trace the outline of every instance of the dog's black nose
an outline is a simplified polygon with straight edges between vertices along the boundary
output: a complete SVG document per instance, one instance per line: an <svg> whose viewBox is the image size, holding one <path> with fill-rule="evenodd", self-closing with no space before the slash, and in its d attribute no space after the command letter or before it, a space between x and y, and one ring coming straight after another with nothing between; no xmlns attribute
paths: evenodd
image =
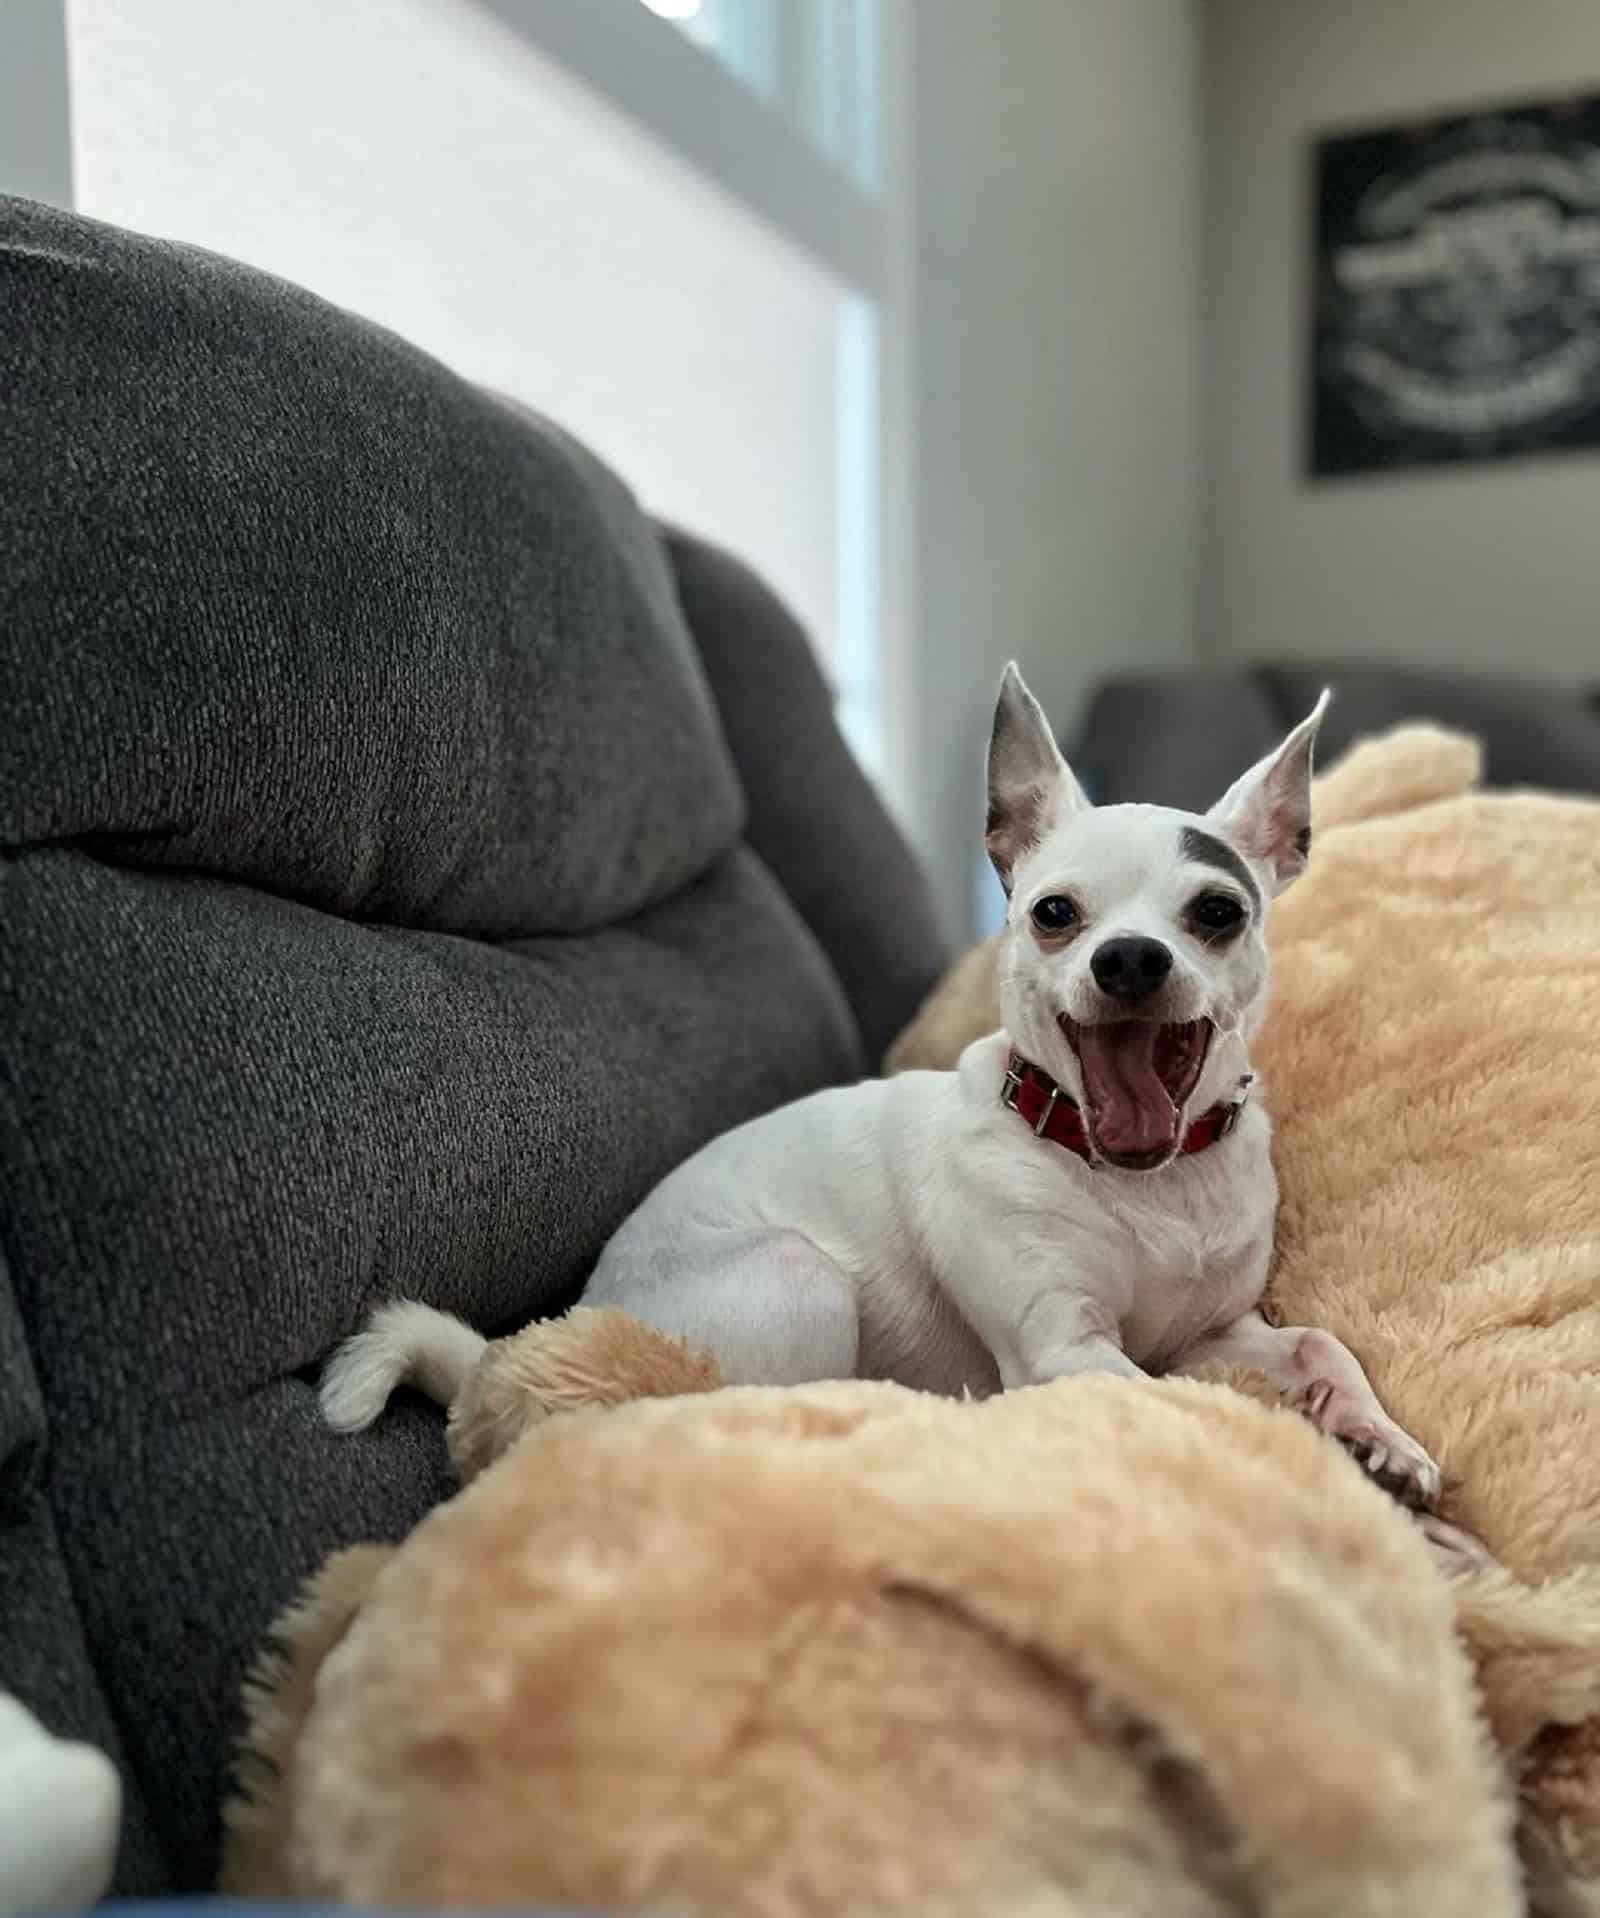
<svg viewBox="0 0 1600 1918"><path fill-rule="evenodd" d="M1167 979L1173 964L1172 952L1157 940L1141 937L1121 937L1106 941L1095 950L1091 959L1091 968L1096 984L1110 997L1127 1002L1139 1001L1156 991Z"/></svg>

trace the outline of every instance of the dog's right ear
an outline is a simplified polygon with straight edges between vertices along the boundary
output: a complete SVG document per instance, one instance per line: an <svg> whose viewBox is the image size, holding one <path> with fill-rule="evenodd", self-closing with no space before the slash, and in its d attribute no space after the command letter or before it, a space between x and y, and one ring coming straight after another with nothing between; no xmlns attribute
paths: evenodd
<svg viewBox="0 0 1600 1918"><path fill-rule="evenodd" d="M1009 896L1014 866L1027 850L1089 803L1059 750L1045 716L1012 661L1005 669L996 707L988 757L986 848L1003 887Z"/></svg>

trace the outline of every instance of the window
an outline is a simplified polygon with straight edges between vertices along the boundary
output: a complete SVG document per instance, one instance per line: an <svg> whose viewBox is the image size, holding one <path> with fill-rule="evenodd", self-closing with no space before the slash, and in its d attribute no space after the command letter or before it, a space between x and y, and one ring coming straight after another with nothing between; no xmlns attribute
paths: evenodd
<svg viewBox="0 0 1600 1918"><path fill-rule="evenodd" d="M865 193L876 194L882 189L882 17L876 0L642 0L652 12L676 22L686 34L815 145Z"/></svg>

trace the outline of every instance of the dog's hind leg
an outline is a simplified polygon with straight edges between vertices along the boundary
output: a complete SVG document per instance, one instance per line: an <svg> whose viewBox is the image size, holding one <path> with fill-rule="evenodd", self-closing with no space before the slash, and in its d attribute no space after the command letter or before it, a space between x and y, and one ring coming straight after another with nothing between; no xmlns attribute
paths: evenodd
<svg viewBox="0 0 1600 1918"><path fill-rule="evenodd" d="M1372 1477L1404 1505L1430 1512L1438 1501L1441 1479L1439 1468L1425 1450L1387 1415L1355 1356L1333 1335L1319 1328L1273 1326L1257 1311L1250 1311L1222 1330L1209 1334L1168 1367L1171 1373L1191 1373L1207 1365L1238 1363L1262 1374L1288 1401L1302 1408L1318 1430L1341 1442Z"/></svg>
<svg viewBox="0 0 1600 1918"><path fill-rule="evenodd" d="M1184 1352L1167 1370L1173 1374L1195 1373L1214 1365L1239 1364L1261 1374L1290 1403L1299 1407L1318 1430L1340 1442L1378 1484L1415 1512L1437 1559L1451 1572L1475 1569L1494 1561L1486 1546L1471 1533L1438 1517L1433 1510L1441 1489L1440 1469L1423 1447L1388 1416L1355 1356L1333 1335L1319 1328L1271 1326L1258 1311L1252 1311Z"/></svg>
<svg viewBox="0 0 1600 1918"><path fill-rule="evenodd" d="M669 1266L654 1266L644 1281L603 1263L583 1304L559 1319L537 1323L490 1345L451 1407L448 1434L452 1458L464 1482L476 1475L533 1426L555 1414L620 1404L632 1399L713 1391L724 1384L784 1384L854 1376L859 1340L855 1289L843 1272L798 1233L751 1233L731 1237L713 1249L698 1247Z"/></svg>
<svg viewBox="0 0 1600 1918"><path fill-rule="evenodd" d="M855 1377L860 1345L859 1304L853 1280L808 1238L792 1230L758 1229L733 1233L688 1233L668 1257L613 1246L598 1268L583 1301L585 1305L612 1306L710 1355L728 1384L784 1385Z"/></svg>

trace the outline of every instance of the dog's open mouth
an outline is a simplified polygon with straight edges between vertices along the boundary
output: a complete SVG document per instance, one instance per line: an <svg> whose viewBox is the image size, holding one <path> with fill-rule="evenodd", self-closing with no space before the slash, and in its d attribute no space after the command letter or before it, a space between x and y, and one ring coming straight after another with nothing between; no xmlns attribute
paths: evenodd
<svg viewBox="0 0 1600 1918"><path fill-rule="evenodd" d="M1083 1026L1063 1017L1060 1024L1079 1061L1085 1094L1085 1122L1095 1151L1112 1165L1141 1171L1166 1163L1178 1149L1184 1113L1203 1070L1213 1029L1209 1019L1177 1024L1132 1019Z"/></svg>

